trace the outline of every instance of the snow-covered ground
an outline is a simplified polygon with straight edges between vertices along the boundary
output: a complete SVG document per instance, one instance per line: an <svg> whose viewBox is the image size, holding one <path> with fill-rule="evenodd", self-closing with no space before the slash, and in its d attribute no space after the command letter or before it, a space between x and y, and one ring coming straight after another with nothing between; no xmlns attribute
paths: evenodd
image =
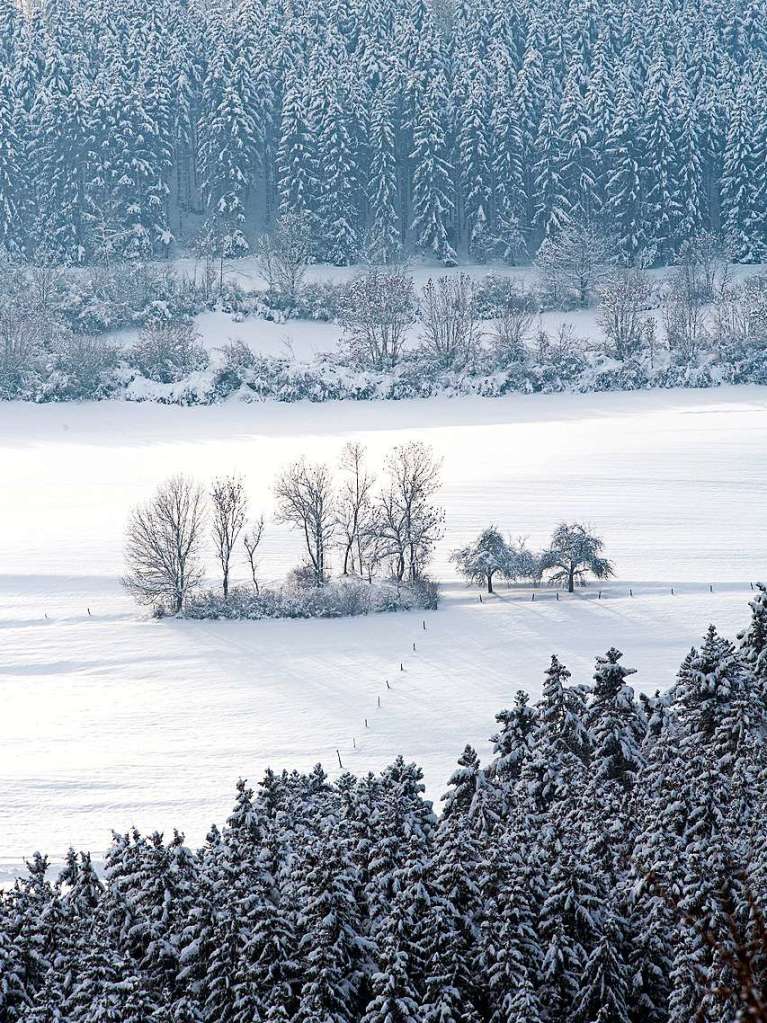
<svg viewBox="0 0 767 1023"><path fill-rule="evenodd" d="M624 649L638 688L650 691L668 685L679 662L711 620L731 634L746 621L751 580L767 576L764 509L767 503L767 389L752 387L703 391L308 405L230 405L195 409L119 403L47 406L0 405L0 873L9 876L37 846L58 858L69 843L99 852L108 844L110 827L183 828L193 843L226 814L237 775L257 781L265 766L308 768L319 759L332 774L342 764L356 772L381 768L399 752L422 763L434 799L466 740L485 753L495 714L521 686L535 695L550 653L556 650L580 681L588 680L594 656L613 643ZM317 622L211 623L146 620L120 590L122 533L128 508L174 470L207 478L234 469L246 475L254 511L271 512L270 484L279 468L300 454L332 461L350 437L365 441L375 464L392 444L420 437L443 455L448 534L438 553L434 573L447 581L446 600L439 612ZM555 593L511 590L483 603L451 577L448 552L491 521L540 547L559 518L588 520L603 536L620 575L598 601L596 588L556 600ZM284 529L270 525L264 545L263 576L278 577L296 561L298 544Z"/></svg>

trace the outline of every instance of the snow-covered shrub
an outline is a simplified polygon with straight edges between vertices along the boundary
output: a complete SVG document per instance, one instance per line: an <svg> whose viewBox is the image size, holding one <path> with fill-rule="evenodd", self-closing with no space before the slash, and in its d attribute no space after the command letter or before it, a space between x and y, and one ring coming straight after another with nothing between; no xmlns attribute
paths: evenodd
<svg viewBox="0 0 767 1023"><path fill-rule="evenodd" d="M51 361L51 370L41 389L40 400L62 401L69 400L91 400L109 397L117 389L118 383L114 372L118 363L118 351L112 344L98 337L78 335L71 337L63 337L60 348Z"/></svg>
<svg viewBox="0 0 767 1023"><path fill-rule="evenodd" d="M311 282L305 285L293 296L270 288L260 296L268 310L279 313L288 318L327 322L336 320L347 285L342 282L327 281Z"/></svg>
<svg viewBox="0 0 767 1023"><path fill-rule="evenodd" d="M649 386L652 378L649 366L642 358L633 358L622 362L610 359L600 360L593 368L591 372L586 371L581 377L579 389L586 392L599 391L629 391L643 389Z"/></svg>
<svg viewBox="0 0 767 1023"><path fill-rule="evenodd" d="M290 571L286 578L286 589L292 592L302 592L314 589L317 585L317 574L311 565L305 563L297 566ZM327 581L326 577L323 573L323 579Z"/></svg>
<svg viewBox="0 0 767 1023"><path fill-rule="evenodd" d="M413 595L416 601L415 606L428 610L436 610L439 604L440 596L439 584L427 576L422 575L413 582L409 584L409 588Z"/></svg>
<svg viewBox="0 0 767 1023"><path fill-rule="evenodd" d="M490 273L474 282L473 293L473 305L474 313L477 319L486 320L496 319L507 306L523 302L527 304L534 304L532 293L528 291L517 281L509 277L494 273Z"/></svg>
<svg viewBox="0 0 767 1023"><path fill-rule="evenodd" d="M66 336L67 330L49 311L38 308L26 302L22 296L0 296L0 399L33 399L37 397L41 383L47 376L50 357L62 337Z"/></svg>
<svg viewBox="0 0 767 1023"><path fill-rule="evenodd" d="M251 315L259 315L265 318L268 310L264 303L262 293L254 290L246 290L237 282L226 280L218 297L218 303L223 312L230 314L235 322L240 322Z"/></svg>
<svg viewBox="0 0 767 1023"><path fill-rule="evenodd" d="M599 304L597 319L605 338L604 347L606 354L619 360L628 359L643 351L647 344L648 332L645 315L655 302L655 290L652 282L644 271L634 268L622 268L617 270L601 283L597 289Z"/></svg>
<svg viewBox="0 0 767 1023"><path fill-rule="evenodd" d="M143 329L138 340L126 354L127 362L149 380L166 384L178 382L191 373L205 368L208 363L208 354L199 341L199 336L191 327L181 323L151 324Z"/></svg>
<svg viewBox="0 0 767 1023"><path fill-rule="evenodd" d="M323 586L287 584L279 589L263 589L258 594L252 587L233 587L226 601L220 591L206 590L193 594L187 601L183 615L192 619L223 619L240 620L334 618L415 609L434 609L438 606L439 594L436 584L424 579L413 585L398 584L388 581L374 581L370 583L356 577L344 577L328 581Z"/></svg>
<svg viewBox="0 0 767 1023"><path fill-rule="evenodd" d="M55 308L76 333L96 334L130 325L188 320L204 308L203 294L188 277L178 277L171 269L151 264L138 263L107 267L94 267L87 271L75 271L68 274L59 282L55 297Z"/></svg>
<svg viewBox="0 0 767 1023"><path fill-rule="evenodd" d="M767 384L767 336L758 340L738 339L723 347L721 354L722 360L722 377L729 383L739 384L744 383Z"/></svg>
<svg viewBox="0 0 767 1023"><path fill-rule="evenodd" d="M588 366L584 343L574 337L570 326L563 324L556 336L550 335L542 329L535 337L535 360L531 370L531 378L535 380L535 389L550 392L564 391L574 386Z"/></svg>
<svg viewBox="0 0 767 1023"><path fill-rule="evenodd" d="M434 280L430 278L422 291L420 299L420 349L434 364L454 368L465 368L472 365L479 352L482 330L475 313L473 299L474 287L469 275L461 274L457 276L444 275Z"/></svg>

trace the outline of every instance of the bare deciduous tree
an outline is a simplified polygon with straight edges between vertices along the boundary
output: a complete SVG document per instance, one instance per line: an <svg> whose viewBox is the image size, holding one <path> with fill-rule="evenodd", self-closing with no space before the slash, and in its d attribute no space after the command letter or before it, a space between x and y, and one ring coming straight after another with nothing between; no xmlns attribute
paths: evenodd
<svg viewBox="0 0 767 1023"><path fill-rule="evenodd" d="M729 269L726 252L720 240L710 232L702 232L683 243L676 261L677 267L675 273L679 286L689 295L695 294L703 304L713 302L723 283L729 279Z"/></svg>
<svg viewBox="0 0 767 1023"><path fill-rule="evenodd" d="M32 300L39 308L47 310L51 304L52 298L56 290L65 278L65 270L53 247L43 243L36 248L28 270L32 289Z"/></svg>
<svg viewBox="0 0 767 1023"><path fill-rule="evenodd" d="M526 342L536 315L534 305L530 296L511 286L506 289L497 315L495 319L490 341L496 358L500 363L505 364L524 361L526 354Z"/></svg>
<svg viewBox="0 0 767 1023"><path fill-rule="evenodd" d="M344 343L350 355L363 365L377 369L391 368L398 362L407 339L407 333L416 320L416 297L412 279L403 267L387 269L373 267L350 283L341 302L338 319L344 330Z"/></svg>
<svg viewBox="0 0 767 1023"><path fill-rule="evenodd" d="M710 340L711 326L718 335L724 325L718 320L735 288L721 243L712 235L705 232L682 245L675 270L669 279L662 307L664 329L669 350L683 363L694 362Z"/></svg>
<svg viewBox="0 0 767 1023"><path fill-rule="evenodd" d="M644 313L651 307L655 290L646 273L635 267L614 272L596 289L600 304L597 317L607 342L607 354L622 361L642 351L647 339Z"/></svg>
<svg viewBox="0 0 767 1023"><path fill-rule="evenodd" d="M62 340L69 332L48 312L24 301L23 297L16 297L9 301L0 301L0 394L11 398L23 390L25 378L34 370L35 360L51 349L54 336Z"/></svg>
<svg viewBox="0 0 767 1023"><path fill-rule="evenodd" d="M557 233L543 242L536 258L536 265L550 288L561 298L574 293L580 305L586 306L595 290L613 271L617 264L615 245L609 237L592 225L571 224L564 227Z"/></svg>
<svg viewBox="0 0 767 1023"><path fill-rule="evenodd" d="M327 551L336 531L336 512L331 475L326 465L310 464L302 459L288 468L276 481L274 491L277 502L277 522L288 524L303 532L308 556L317 586L322 585L326 576Z"/></svg>
<svg viewBox="0 0 767 1023"><path fill-rule="evenodd" d="M127 527L125 555L127 570L122 582L138 602L160 607L164 606L177 613L183 609L186 596L202 579L202 568L199 558L204 526L203 492L199 485L187 476L177 475L162 484L149 502L132 510Z"/></svg>
<svg viewBox="0 0 767 1023"><path fill-rule="evenodd" d="M247 519L247 497L242 480L235 476L217 478L211 487L210 496L212 508L212 532L216 554L222 571L222 584L224 599L228 599L231 556Z"/></svg>
<svg viewBox="0 0 767 1023"><path fill-rule="evenodd" d="M259 593L259 584L257 578L257 551L263 537L264 525L264 518L262 514L243 535L243 544L250 569L252 582L257 594Z"/></svg>
<svg viewBox="0 0 767 1023"><path fill-rule="evenodd" d="M391 562L393 575L401 582L406 575L410 581L416 580L421 574L443 532L444 510L431 502L441 485L441 460L435 459L431 448L421 442L411 442L395 447L385 462L388 479L388 485L377 501L375 529L378 535L378 557Z"/></svg>
<svg viewBox="0 0 767 1023"><path fill-rule="evenodd" d="M373 509L372 493L375 480L368 470L366 464L366 452L364 446L355 442L349 442L342 451L340 466L345 475L337 499L340 544L343 555L342 575L348 575L350 571L363 575L367 559L366 555L370 544Z"/></svg>
<svg viewBox="0 0 767 1023"><path fill-rule="evenodd" d="M468 275L461 274L457 276L443 276L434 281L430 278L422 293L420 306L421 334L421 345L425 351L445 366L464 366L478 350L482 334L481 327L474 310L474 287Z"/></svg>
<svg viewBox="0 0 767 1023"><path fill-rule="evenodd" d="M304 213L289 213L280 217L269 234L262 236L258 243L257 254L261 271L269 287L293 300L297 296L306 273L306 269L311 258L312 244L311 224L308 215Z"/></svg>
<svg viewBox="0 0 767 1023"><path fill-rule="evenodd" d="M709 339L708 328L708 312L703 293L689 286L690 282L685 275L674 275L665 293L661 307L663 324L667 345L672 354L684 364L694 362Z"/></svg>

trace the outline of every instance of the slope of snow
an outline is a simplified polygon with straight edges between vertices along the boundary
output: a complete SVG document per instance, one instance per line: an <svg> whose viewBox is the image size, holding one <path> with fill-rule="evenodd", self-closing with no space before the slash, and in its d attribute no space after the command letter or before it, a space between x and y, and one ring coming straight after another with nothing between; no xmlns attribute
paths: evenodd
<svg viewBox="0 0 767 1023"><path fill-rule="evenodd" d="M753 389L360 404L230 406L198 409L126 405L0 406L0 873L12 874L37 846L59 858L69 843L103 851L112 827L181 828L197 843L212 820L223 820L239 773L256 782L265 766L307 768L320 759L331 773L338 771L337 753L355 773L382 767L399 752L422 763L434 799L464 743L471 740L486 756L495 713L522 687L536 694L550 653L556 650L580 681L588 681L594 656L613 643L624 649L640 690L668 686L679 662L710 620L732 635L747 619L750 581L767 575L763 514L767 495L767 389ZM208 623L145 620L120 590L122 531L128 509L172 471L190 471L206 481L215 473L239 469L246 477L254 511L271 511L270 485L279 468L300 454L332 461L350 436L365 442L376 465L392 444L420 437L443 455L448 534L435 560L435 574L447 581L445 606L437 612L318 622ZM539 547L561 518L589 520L602 534L620 575L598 601L596 588L557 600L553 591L504 590L490 602L452 580L447 554L490 521ZM298 558L298 543L285 529L269 524L262 562L265 578L281 576Z"/></svg>

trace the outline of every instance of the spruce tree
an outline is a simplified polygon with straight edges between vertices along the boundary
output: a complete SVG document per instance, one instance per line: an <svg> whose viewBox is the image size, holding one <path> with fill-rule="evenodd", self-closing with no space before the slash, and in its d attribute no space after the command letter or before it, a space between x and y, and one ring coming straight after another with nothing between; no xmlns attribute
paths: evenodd
<svg viewBox="0 0 767 1023"><path fill-rule="evenodd" d="M597 658L592 699L588 714L589 726L592 737L592 770L598 781L615 781L627 790L631 788L643 764L642 744L646 728L640 708L635 699L633 689L625 684L625 679L636 670L623 667L619 662L623 653L612 647L604 657Z"/></svg>
<svg viewBox="0 0 767 1023"><path fill-rule="evenodd" d="M450 229L454 211L453 188L450 178L448 144L444 115L446 89L441 75L435 75L424 90L414 128L413 212L411 230L416 247L431 254L446 265L454 265L456 261L455 251L450 241Z"/></svg>

